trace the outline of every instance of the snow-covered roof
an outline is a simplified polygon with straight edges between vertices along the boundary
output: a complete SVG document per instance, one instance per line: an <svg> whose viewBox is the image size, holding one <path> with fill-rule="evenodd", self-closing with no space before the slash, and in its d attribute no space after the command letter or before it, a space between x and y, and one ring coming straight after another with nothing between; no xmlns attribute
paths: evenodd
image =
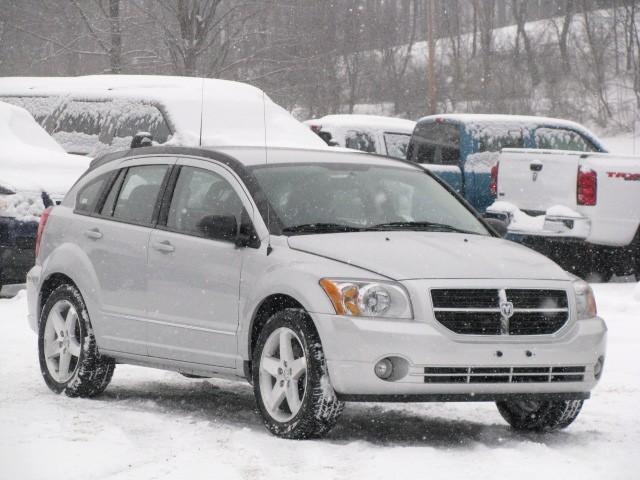
<svg viewBox="0 0 640 480"><path fill-rule="evenodd" d="M304 123L308 125L320 125L323 127L339 127L362 128L374 130L392 131L411 134L415 126L416 122L410 120L393 117L371 115L353 114L332 114L316 119L308 120Z"/></svg>
<svg viewBox="0 0 640 480"><path fill-rule="evenodd" d="M95 99L127 98L141 100L160 105L175 133L172 143L191 146L246 145L290 146L305 147L327 147L322 140L297 121L285 110L276 104L261 90L248 84L225 80L170 76L124 75L92 75L77 77L10 77L0 78L0 96L22 96L57 95L90 100ZM202 140L200 136L201 118L203 123Z"/></svg>
<svg viewBox="0 0 640 480"><path fill-rule="evenodd" d="M418 122L443 120L444 121L461 123L467 125L495 125L499 124L510 125L517 125L529 128L536 127L541 125L559 127L565 127L584 132L593 138L598 138L583 126L575 122L563 119L538 116L511 115L501 114L475 114L465 113L463 114L443 114L427 116L420 118Z"/></svg>
<svg viewBox="0 0 640 480"><path fill-rule="evenodd" d="M44 190L51 194L58 195L65 193L88 166L90 158L67 154L32 117L27 111L19 107L0 102L0 166L0 184L16 192L39 192Z"/></svg>

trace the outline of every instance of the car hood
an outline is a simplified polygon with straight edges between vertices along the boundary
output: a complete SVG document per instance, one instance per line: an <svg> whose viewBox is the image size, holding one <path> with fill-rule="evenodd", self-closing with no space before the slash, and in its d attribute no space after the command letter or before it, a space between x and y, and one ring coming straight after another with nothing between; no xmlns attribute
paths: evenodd
<svg viewBox="0 0 640 480"><path fill-rule="evenodd" d="M521 245L494 237L453 233L429 232L393 231L389 232L362 232L292 236L288 238L290 248L300 251L325 257L362 268L396 280L421 279L526 279L569 280L568 274L548 258Z"/></svg>

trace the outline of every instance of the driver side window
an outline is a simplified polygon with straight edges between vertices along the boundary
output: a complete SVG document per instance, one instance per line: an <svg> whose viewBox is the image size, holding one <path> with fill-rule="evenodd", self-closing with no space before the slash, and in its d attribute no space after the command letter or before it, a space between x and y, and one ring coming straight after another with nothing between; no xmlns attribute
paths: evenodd
<svg viewBox="0 0 640 480"><path fill-rule="evenodd" d="M168 213L166 226L170 230L190 235L206 237L206 230L205 220L213 216L226 217L234 217L239 225L240 224L243 207L241 200L229 182L219 175L213 172L198 168L185 166L181 168L175 187Z"/></svg>

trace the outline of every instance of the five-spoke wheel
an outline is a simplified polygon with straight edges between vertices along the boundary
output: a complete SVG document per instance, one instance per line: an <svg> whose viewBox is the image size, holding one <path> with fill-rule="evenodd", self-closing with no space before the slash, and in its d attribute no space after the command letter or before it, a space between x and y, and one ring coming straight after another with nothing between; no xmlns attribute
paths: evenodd
<svg viewBox="0 0 640 480"><path fill-rule="evenodd" d="M287 309L274 314L262 328L253 352L252 373L254 388L258 406L268 429L277 436L297 439L322 436L332 428L343 409L343 403L339 400L331 387L321 342L312 321L305 311L297 309Z"/></svg>
<svg viewBox="0 0 640 480"><path fill-rule="evenodd" d="M272 332L268 338L262 351L259 376L261 395L265 406L273 418L281 422L286 422L295 416L300 409L306 390L306 379L307 363L302 343L294 331L286 327L281 327Z"/></svg>

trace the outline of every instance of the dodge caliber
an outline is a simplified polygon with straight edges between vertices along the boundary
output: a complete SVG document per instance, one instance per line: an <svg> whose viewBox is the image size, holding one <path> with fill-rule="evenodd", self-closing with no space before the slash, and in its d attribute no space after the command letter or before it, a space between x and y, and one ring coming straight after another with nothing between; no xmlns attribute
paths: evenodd
<svg viewBox="0 0 640 480"><path fill-rule="evenodd" d="M514 430L549 431L564 428L574 420L602 374L605 357L606 325L597 315L592 289L538 253L504 239L446 185L418 165L385 157L331 150L231 147L212 150L175 147L148 147L97 158L59 205L42 214L37 242L37 261L28 276L29 323L38 336L39 363L44 380L53 392L91 398L106 390L118 362L175 371L191 377L244 378L253 385L258 410L269 432L285 438L321 437L331 430L348 401L491 401Z"/></svg>

